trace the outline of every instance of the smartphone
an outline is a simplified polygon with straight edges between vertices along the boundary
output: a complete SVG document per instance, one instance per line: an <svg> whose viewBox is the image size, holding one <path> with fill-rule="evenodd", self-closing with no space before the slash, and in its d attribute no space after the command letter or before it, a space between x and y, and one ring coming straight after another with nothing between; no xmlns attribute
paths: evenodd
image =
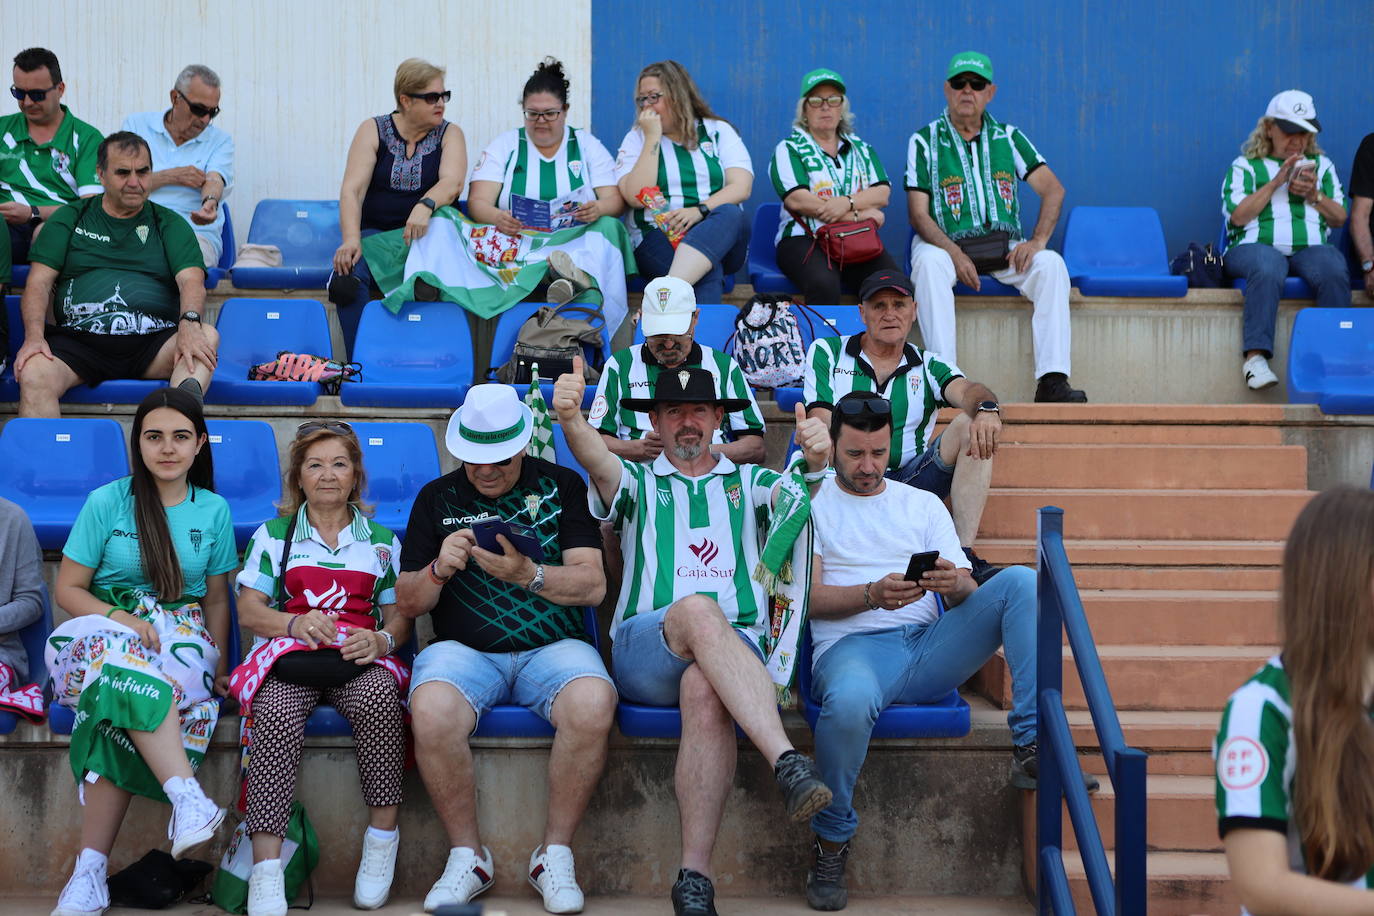
<svg viewBox="0 0 1374 916"><path fill-rule="evenodd" d="M917 582L927 573L937 568L936 562L939 556L939 551L927 551L912 554L904 577L906 581Z"/></svg>
<svg viewBox="0 0 1374 916"><path fill-rule="evenodd" d="M487 550L499 554L504 554L504 550L497 540L497 534L504 535L516 549L536 562L543 562L544 552L541 544L533 530L526 526L507 522L498 518L478 520L472 523L471 528L478 545Z"/></svg>

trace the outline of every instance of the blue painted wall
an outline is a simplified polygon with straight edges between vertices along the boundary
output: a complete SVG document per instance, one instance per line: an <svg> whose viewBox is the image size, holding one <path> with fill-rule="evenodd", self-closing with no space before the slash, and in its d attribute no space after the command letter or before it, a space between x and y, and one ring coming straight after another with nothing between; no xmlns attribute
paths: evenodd
<svg viewBox="0 0 1374 916"><path fill-rule="evenodd" d="M780 0L703 0L679 4L592 0L594 132L613 153L633 120L633 81L643 64L671 56L685 64L713 107L738 127L753 156L756 175L752 204L776 199L765 170L774 146L789 131L801 74L816 66L835 67L846 79L860 135L874 144L895 185L884 236L890 249L905 243L908 223L902 181L907 136L943 111L942 78L951 54L966 49L984 50L993 60L999 91L989 111L1026 131L1067 187L1066 210L1075 205L1148 205L1160 210L1171 254L1191 240L1215 240L1220 224L1220 185L1225 170L1275 92L1298 87L1312 93L1324 128L1320 141L1345 183L1359 140L1374 129L1374 4L1366 0L1259 0L1252 2L1065 3L1004 0L976 5L881 1L850 4L797 3ZM1023 221L1029 234L1039 206L1022 183ZM1062 241L1063 217L1053 244Z"/></svg>

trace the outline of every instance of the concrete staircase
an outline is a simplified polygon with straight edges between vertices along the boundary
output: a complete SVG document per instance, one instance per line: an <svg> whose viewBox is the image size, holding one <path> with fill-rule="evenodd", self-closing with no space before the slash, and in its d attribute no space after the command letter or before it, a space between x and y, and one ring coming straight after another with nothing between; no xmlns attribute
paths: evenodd
<svg viewBox="0 0 1374 916"><path fill-rule="evenodd" d="M1150 913L1168 916L1238 911L1216 830L1210 745L1225 699L1273 652L1277 642L1276 605L1283 537L1309 497L1306 448L1286 444L1273 407L1259 406L1014 405L1006 409L1006 450L999 455L978 551L994 564L1034 563L1034 509L1049 504L1064 508L1067 551L1128 742L1148 751ZM1067 646L1064 655L1064 696L1078 745L1088 755L1096 751L1096 739ZM1010 704L1010 678L1000 654L981 671L975 686L997 705ZM1102 835L1110 846L1114 828L1113 789L1104 774L1094 805ZM1081 911L1093 911L1080 861L1070 854L1068 868ZM1088 756L1084 766L1100 774L1107 772L1101 756ZM1065 848L1076 848L1065 816ZM1033 821L1027 823L1026 843L1033 837Z"/></svg>

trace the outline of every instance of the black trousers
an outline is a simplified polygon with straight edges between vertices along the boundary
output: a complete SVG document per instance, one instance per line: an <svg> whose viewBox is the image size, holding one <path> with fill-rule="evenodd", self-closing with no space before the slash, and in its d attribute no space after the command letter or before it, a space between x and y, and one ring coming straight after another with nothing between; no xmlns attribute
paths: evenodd
<svg viewBox="0 0 1374 916"><path fill-rule="evenodd" d="M821 305L838 304L843 290L855 293L870 274L880 270L900 271L900 267L886 249L873 259L860 263L847 265L842 269L827 263L826 255L817 244L812 250L813 238L802 236L783 239L777 246L777 263L784 274L798 287L805 302L809 305Z"/></svg>

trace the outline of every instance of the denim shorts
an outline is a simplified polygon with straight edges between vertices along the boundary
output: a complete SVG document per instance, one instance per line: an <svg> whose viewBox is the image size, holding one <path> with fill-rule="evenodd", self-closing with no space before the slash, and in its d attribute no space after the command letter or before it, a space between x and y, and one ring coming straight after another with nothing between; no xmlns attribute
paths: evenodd
<svg viewBox="0 0 1374 916"><path fill-rule="evenodd" d="M551 710L557 696L567 684L580 677L596 677L613 684L598 651L587 642L569 638L532 650L501 653L481 652L454 640L441 640L425 648L415 659L412 670L411 695L423 684L436 681L450 684L461 693L475 711L478 720L496 704L522 705L551 722Z"/></svg>
<svg viewBox="0 0 1374 916"><path fill-rule="evenodd" d="M680 656L670 650L663 633L663 624L668 608L635 615L618 624L612 649L612 667L615 674L615 684L623 699L635 703L656 706L676 706L679 702L679 684L683 674L693 661ZM751 631L736 627L735 632L763 664L765 659Z"/></svg>
<svg viewBox="0 0 1374 916"><path fill-rule="evenodd" d="M908 461L894 471L890 470L885 474L888 478L902 482L931 493L944 500L950 494L955 466L946 464L940 459L939 448L943 433L934 439L926 450Z"/></svg>

